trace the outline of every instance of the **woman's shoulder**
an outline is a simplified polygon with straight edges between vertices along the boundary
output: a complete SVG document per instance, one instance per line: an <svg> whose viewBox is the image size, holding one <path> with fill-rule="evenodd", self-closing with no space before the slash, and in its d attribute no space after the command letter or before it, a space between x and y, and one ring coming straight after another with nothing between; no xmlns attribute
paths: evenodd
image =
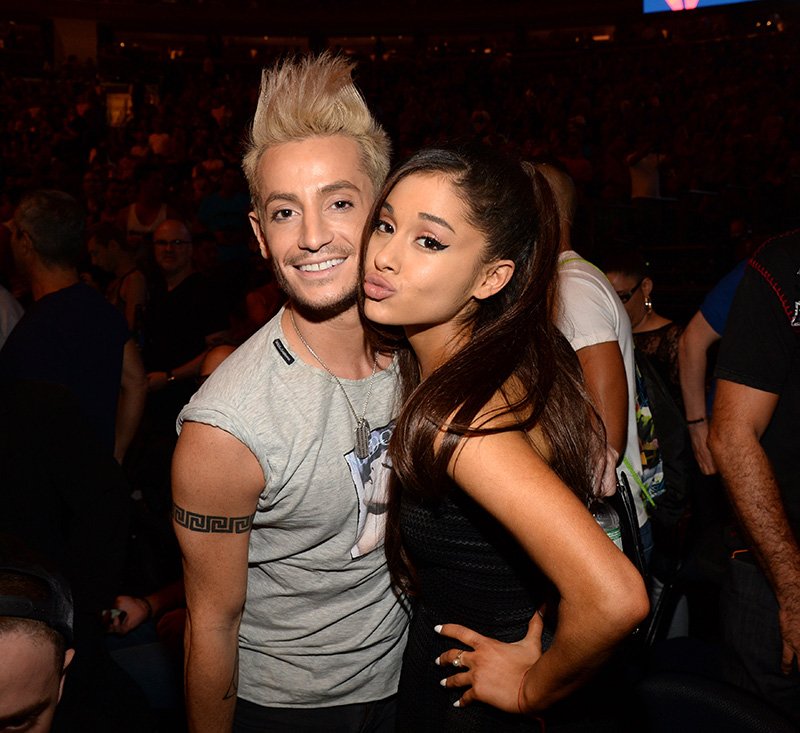
<svg viewBox="0 0 800 733"><path fill-rule="evenodd" d="M637 348L646 353L651 354L658 350L662 343L667 342L677 342L684 327L676 322L665 319L666 320L655 328L644 331L635 332L633 335L635 344Z"/></svg>
<svg viewBox="0 0 800 733"><path fill-rule="evenodd" d="M467 439L477 437L487 433L493 433L501 440L505 436L516 441L521 433L533 449L546 460L551 453L540 424L530 425L530 420L534 409L530 392L518 377L512 376L501 388L494 392L487 402L477 411L469 427L472 432L467 435ZM456 420L457 410L451 416L451 420Z"/></svg>
<svg viewBox="0 0 800 733"><path fill-rule="evenodd" d="M678 340L685 329L685 325L674 321L672 321L663 327L665 338L676 341Z"/></svg>
<svg viewBox="0 0 800 733"><path fill-rule="evenodd" d="M524 423L531 412L529 405L528 393L520 379L512 376L497 390L492 394L482 407L477 410L470 426L473 429L512 429ZM455 420L459 410L458 409L451 415L451 419Z"/></svg>

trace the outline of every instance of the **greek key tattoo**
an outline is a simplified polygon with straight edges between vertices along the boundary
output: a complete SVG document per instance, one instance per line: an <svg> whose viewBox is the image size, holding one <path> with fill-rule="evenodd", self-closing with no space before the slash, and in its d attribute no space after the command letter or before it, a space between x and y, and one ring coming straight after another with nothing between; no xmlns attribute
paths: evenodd
<svg viewBox="0 0 800 733"><path fill-rule="evenodd" d="M191 531L210 533L233 533L238 534L247 532L251 529L254 515L235 517L204 515L189 511L173 503L173 518L175 522Z"/></svg>

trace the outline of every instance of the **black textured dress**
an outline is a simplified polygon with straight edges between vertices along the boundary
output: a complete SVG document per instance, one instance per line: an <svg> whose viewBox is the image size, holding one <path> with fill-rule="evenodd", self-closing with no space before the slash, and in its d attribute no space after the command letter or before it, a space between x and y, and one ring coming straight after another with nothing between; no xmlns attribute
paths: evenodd
<svg viewBox="0 0 800 733"><path fill-rule="evenodd" d="M551 592L551 585L508 532L485 511L455 486L442 501L434 504L418 504L404 498L401 513L403 541L418 574L418 589L400 681L398 727L400 733L425 731L540 731L538 722L523 716L509 714L482 703L474 702L464 708L452 707L467 688L444 688L438 682L459 670L449 666L439 667L433 663L437 656L451 648L464 647L455 640L441 636L434 631L434 626L447 623L461 624L487 636L506 642L517 641L525 636L530 619Z"/></svg>

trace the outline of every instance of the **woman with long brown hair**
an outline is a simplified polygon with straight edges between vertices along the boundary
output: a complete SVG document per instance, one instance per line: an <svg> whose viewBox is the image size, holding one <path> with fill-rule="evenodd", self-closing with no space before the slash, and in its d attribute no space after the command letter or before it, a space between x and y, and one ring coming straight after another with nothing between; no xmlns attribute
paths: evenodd
<svg viewBox="0 0 800 733"><path fill-rule="evenodd" d="M595 671L648 611L642 577L599 528L586 508L602 443L594 427L599 423L586 398L576 357L552 323L557 247L557 218L549 189L488 148L420 151L391 175L378 198L362 244L363 310L383 348L397 352L403 404L389 449L396 477L390 500L386 548L396 585L413 599L414 611L400 687L399 730L523 730L532 724L521 714L541 711L573 691ZM557 620L552 644L542 653L540 609L554 588L559 601L548 606Z"/></svg>

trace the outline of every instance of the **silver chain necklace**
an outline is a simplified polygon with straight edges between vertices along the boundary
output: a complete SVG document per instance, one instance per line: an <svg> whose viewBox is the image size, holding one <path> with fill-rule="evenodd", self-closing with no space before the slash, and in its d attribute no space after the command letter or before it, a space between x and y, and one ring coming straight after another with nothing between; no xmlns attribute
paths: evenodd
<svg viewBox="0 0 800 733"><path fill-rule="evenodd" d="M367 458L369 454L369 448L370 426L366 418L367 409L374 385L374 378L377 370L378 360L378 353L376 352L367 395L364 403L363 414L359 417L341 381L312 348L303 336L296 323L292 310L289 310L291 322L298 337L308 351L316 360L333 378L339 386L356 421L354 450L358 458L363 459Z"/></svg>

